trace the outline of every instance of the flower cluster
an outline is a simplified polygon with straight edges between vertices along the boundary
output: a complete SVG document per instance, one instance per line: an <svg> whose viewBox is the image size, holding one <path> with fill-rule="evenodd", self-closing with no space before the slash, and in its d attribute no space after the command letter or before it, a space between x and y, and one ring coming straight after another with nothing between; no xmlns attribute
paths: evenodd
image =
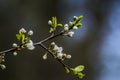
<svg viewBox="0 0 120 80"><path fill-rule="evenodd" d="M58 27L62 27L62 24L61 24L57 22L57 18L56 17L52 17L52 18L53 19L48 21L48 25L50 26L50 31L48 32L53 33L57 28Z"/></svg>
<svg viewBox="0 0 120 80"><path fill-rule="evenodd" d="M83 71L85 67L82 65L80 65L74 68L64 68L66 69L66 73L68 73L73 72L71 73L75 75L79 78L82 78L86 75L81 72Z"/></svg>
<svg viewBox="0 0 120 80"><path fill-rule="evenodd" d="M5 54L1 54L0 57L0 66L3 70L4 69L7 67L2 63L5 62L4 58Z"/></svg>
<svg viewBox="0 0 120 80"><path fill-rule="evenodd" d="M76 30L82 26L81 22L82 16L76 17L78 16L74 16L73 19L75 21L71 22L70 20L69 24L65 24L64 26L64 30L66 33L62 35L66 36L71 37L74 35L74 32L70 30Z"/></svg>
<svg viewBox="0 0 120 80"><path fill-rule="evenodd" d="M52 53L56 56L55 57L61 60L70 59L71 57L71 55L67 54L66 55L63 51L63 47L60 47L56 44L54 43L56 42L52 42L50 47L49 48L51 52L54 52ZM47 58L47 54L46 52L43 56L43 59L46 60Z"/></svg>
<svg viewBox="0 0 120 80"><path fill-rule="evenodd" d="M52 48L52 52L54 52L54 53L58 59L64 60L65 59L70 59L71 57L72 56L68 54L68 55L64 53L63 52L63 47L59 47L56 43L55 45L55 42L52 42L51 44Z"/></svg>
<svg viewBox="0 0 120 80"><path fill-rule="evenodd" d="M29 50L34 50L35 48L35 47L32 40L30 39L31 38L29 37L33 35L33 31L31 30L27 32L24 28L22 28L20 29L18 34L16 34L16 37L20 43L19 45L15 43L12 44L13 47L17 49L17 50L15 50L13 53L13 55L17 56L15 55L17 55L17 51L18 50L20 50L23 48L27 48Z"/></svg>

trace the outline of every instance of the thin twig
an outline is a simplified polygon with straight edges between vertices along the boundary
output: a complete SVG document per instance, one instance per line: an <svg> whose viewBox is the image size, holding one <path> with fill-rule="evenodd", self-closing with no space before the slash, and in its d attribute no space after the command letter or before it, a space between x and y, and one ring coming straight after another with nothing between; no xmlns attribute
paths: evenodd
<svg viewBox="0 0 120 80"><path fill-rule="evenodd" d="M63 32L61 32L55 35L52 35L46 38L39 42L35 43L34 42L34 46L36 46L42 43L52 39L61 35L65 33ZM10 48L12 49L5 50L0 52L0 55L4 53L7 54L5 53L13 52L18 49L16 48Z"/></svg>
<svg viewBox="0 0 120 80"><path fill-rule="evenodd" d="M4 53L12 52L16 50L16 48L10 48L12 49L5 50L0 52L0 55Z"/></svg>
<svg viewBox="0 0 120 80"><path fill-rule="evenodd" d="M71 68L67 65L60 59L55 56L54 53L49 50L46 46L41 43L41 44L38 45L40 46L52 55L52 57L53 57L60 63L61 63L64 68L68 68L70 71Z"/></svg>

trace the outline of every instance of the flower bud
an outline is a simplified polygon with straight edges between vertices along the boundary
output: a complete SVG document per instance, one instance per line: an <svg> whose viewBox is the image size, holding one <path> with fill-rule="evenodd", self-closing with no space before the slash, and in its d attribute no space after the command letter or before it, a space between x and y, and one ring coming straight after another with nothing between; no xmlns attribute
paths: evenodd
<svg viewBox="0 0 120 80"><path fill-rule="evenodd" d="M31 29L28 33L28 35L33 35L33 31Z"/></svg>
<svg viewBox="0 0 120 80"><path fill-rule="evenodd" d="M6 66L2 64L0 64L0 65L2 69L6 69Z"/></svg>
<svg viewBox="0 0 120 80"><path fill-rule="evenodd" d="M71 37L75 34L73 33L75 32L72 31L68 32L67 36L68 35L70 37Z"/></svg>
<svg viewBox="0 0 120 80"><path fill-rule="evenodd" d="M73 29L76 30L79 28L77 26L73 26Z"/></svg>
<svg viewBox="0 0 120 80"><path fill-rule="evenodd" d="M58 53L57 56L59 59L62 59L63 55L62 53Z"/></svg>
<svg viewBox="0 0 120 80"><path fill-rule="evenodd" d="M67 24L64 25L64 30L67 31L69 30L69 25Z"/></svg>
<svg viewBox="0 0 120 80"><path fill-rule="evenodd" d="M64 52L63 56L66 57L66 54Z"/></svg>
<svg viewBox="0 0 120 80"><path fill-rule="evenodd" d="M35 45L34 47L33 43L31 39L30 42L26 44L27 48L30 50L34 50L35 49Z"/></svg>
<svg viewBox="0 0 120 80"><path fill-rule="evenodd" d="M66 55L66 58L69 59L71 58L71 55Z"/></svg>
<svg viewBox="0 0 120 80"><path fill-rule="evenodd" d="M18 44L14 43L11 45L15 48L18 46L16 45Z"/></svg>
<svg viewBox="0 0 120 80"><path fill-rule="evenodd" d="M78 16L74 16L72 17L76 19L77 17Z"/></svg>
<svg viewBox="0 0 120 80"><path fill-rule="evenodd" d="M19 33L26 33L26 30L23 28L22 27L19 31Z"/></svg>
<svg viewBox="0 0 120 80"><path fill-rule="evenodd" d="M58 49L60 48L56 45L55 44L53 50L56 51L60 50Z"/></svg>
<svg viewBox="0 0 120 80"><path fill-rule="evenodd" d="M70 29L68 27L64 27L64 30L67 31Z"/></svg>
<svg viewBox="0 0 120 80"><path fill-rule="evenodd" d="M45 60L47 59L47 54L44 54L42 58Z"/></svg>
<svg viewBox="0 0 120 80"><path fill-rule="evenodd" d="M18 53L16 51L12 53L14 54L12 55L17 56Z"/></svg>
<svg viewBox="0 0 120 80"><path fill-rule="evenodd" d="M50 19L48 22L48 25L52 25L52 21Z"/></svg>
<svg viewBox="0 0 120 80"><path fill-rule="evenodd" d="M52 42L51 45L54 46L55 46L55 42Z"/></svg>

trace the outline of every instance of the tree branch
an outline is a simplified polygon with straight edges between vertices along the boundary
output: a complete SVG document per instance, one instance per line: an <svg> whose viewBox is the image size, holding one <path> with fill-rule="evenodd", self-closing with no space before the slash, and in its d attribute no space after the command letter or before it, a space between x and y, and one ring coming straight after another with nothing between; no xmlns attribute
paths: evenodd
<svg viewBox="0 0 120 80"><path fill-rule="evenodd" d="M36 46L42 43L52 39L57 37L65 33L65 31L61 31L61 32L55 35L52 35L46 38L39 42L35 43L34 42L34 46ZM7 54L5 53L13 52L18 49L16 48L10 48L12 49L5 50L0 52L0 55L4 53Z"/></svg>
<svg viewBox="0 0 120 80"><path fill-rule="evenodd" d="M61 63L64 68L68 68L70 71L71 68L67 65L60 59L55 56L53 52L52 52L45 46L41 43L38 45L40 46L52 55L52 57L53 57L60 63Z"/></svg>

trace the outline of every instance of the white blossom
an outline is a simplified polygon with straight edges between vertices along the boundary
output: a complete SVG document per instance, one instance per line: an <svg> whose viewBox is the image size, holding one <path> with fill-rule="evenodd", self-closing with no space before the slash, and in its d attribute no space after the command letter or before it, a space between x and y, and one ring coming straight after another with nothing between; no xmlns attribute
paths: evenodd
<svg viewBox="0 0 120 80"><path fill-rule="evenodd" d="M62 59L63 55L62 53L58 53L57 56L59 59Z"/></svg>
<svg viewBox="0 0 120 80"><path fill-rule="evenodd" d="M59 47L56 45L55 44L53 50L59 52L57 53L62 53L63 49L62 47Z"/></svg>
<svg viewBox="0 0 120 80"><path fill-rule="evenodd" d="M2 69L6 69L6 66L2 64L0 65Z"/></svg>
<svg viewBox="0 0 120 80"><path fill-rule="evenodd" d="M71 55L66 55L66 58L69 59L71 58Z"/></svg>
<svg viewBox="0 0 120 80"><path fill-rule="evenodd" d="M67 31L69 30L69 25L67 24L64 25L64 30Z"/></svg>
<svg viewBox="0 0 120 80"><path fill-rule="evenodd" d="M60 48L56 45L55 44L53 50L56 51L60 50L58 49Z"/></svg>
<svg viewBox="0 0 120 80"><path fill-rule="evenodd" d="M64 52L63 56L66 57L66 54Z"/></svg>
<svg viewBox="0 0 120 80"><path fill-rule="evenodd" d="M76 30L79 28L77 26L73 26L73 29Z"/></svg>
<svg viewBox="0 0 120 80"><path fill-rule="evenodd" d="M31 29L28 33L28 35L33 35L33 31Z"/></svg>
<svg viewBox="0 0 120 80"><path fill-rule="evenodd" d="M77 16L73 16L74 20L75 19L79 18Z"/></svg>
<svg viewBox="0 0 120 80"><path fill-rule="evenodd" d="M16 43L13 43L12 45L15 49L18 45Z"/></svg>
<svg viewBox="0 0 120 80"><path fill-rule="evenodd" d="M58 53L62 53L63 49L64 48L60 47L58 49Z"/></svg>
<svg viewBox="0 0 120 80"><path fill-rule="evenodd" d="M67 31L70 29L68 27L64 27L64 30Z"/></svg>
<svg viewBox="0 0 120 80"><path fill-rule="evenodd" d="M47 54L44 54L42 58L45 60L47 59Z"/></svg>
<svg viewBox="0 0 120 80"><path fill-rule="evenodd" d="M52 21L50 19L48 22L48 25L52 25Z"/></svg>
<svg viewBox="0 0 120 80"><path fill-rule="evenodd" d="M30 50L34 50L35 49L35 45L34 47L33 43L31 39L30 42L26 44L27 48Z"/></svg>
<svg viewBox="0 0 120 80"><path fill-rule="evenodd" d="M69 33L68 31L68 36L72 37L74 34L73 30L72 32L71 30Z"/></svg>
<svg viewBox="0 0 120 80"><path fill-rule="evenodd" d="M26 33L26 30L23 28L22 27L19 31L19 33Z"/></svg>
<svg viewBox="0 0 120 80"><path fill-rule="evenodd" d="M69 25L67 24L65 24L64 27L69 27Z"/></svg>
<svg viewBox="0 0 120 80"><path fill-rule="evenodd" d="M55 42L52 42L51 45L54 46L55 44Z"/></svg>
<svg viewBox="0 0 120 80"><path fill-rule="evenodd" d="M14 54L12 55L17 56L18 53L16 51L12 53Z"/></svg>

